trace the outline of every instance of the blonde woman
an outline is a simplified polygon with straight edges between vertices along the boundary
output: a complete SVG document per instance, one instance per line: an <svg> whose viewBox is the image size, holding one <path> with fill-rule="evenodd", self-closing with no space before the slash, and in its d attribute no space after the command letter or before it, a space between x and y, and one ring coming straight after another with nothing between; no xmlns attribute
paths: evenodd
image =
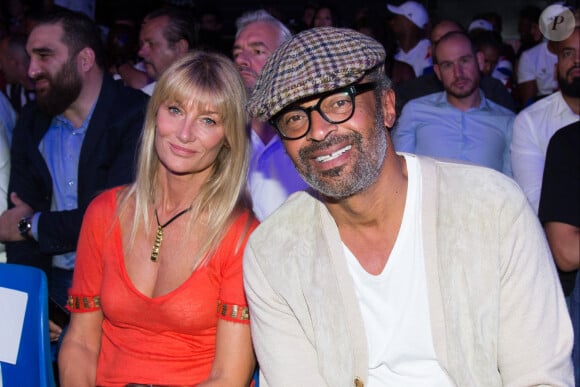
<svg viewBox="0 0 580 387"><path fill-rule="evenodd" d="M240 204L247 168L245 89L238 72L229 59L217 54L199 52L188 55L172 65L160 79L149 103L139 154L137 177L134 184L104 192L92 202L85 216L78 247L77 260L68 306L73 313L59 356L61 386L136 386L140 385L179 386L248 386L255 363L251 342L246 301L242 284L242 257L247 238L257 224L250 211Z"/></svg>

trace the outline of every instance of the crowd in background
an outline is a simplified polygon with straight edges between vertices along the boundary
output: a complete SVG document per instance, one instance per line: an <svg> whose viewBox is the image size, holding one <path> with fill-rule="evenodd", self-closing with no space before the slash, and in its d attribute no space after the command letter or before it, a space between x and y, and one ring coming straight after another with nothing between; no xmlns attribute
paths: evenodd
<svg viewBox="0 0 580 387"><path fill-rule="evenodd" d="M221 52L227 56L231 56L231 48L234 41L235 27L231 16L217 5L173 0L144 1L137 7L128 1L98 4L95 0L86 2L43 0L10 0L3 3L0 9L0 37L7 35L27 35L39 16L62 5L87 14L98 22L107 46L107 63L111 72L118 72L125 63L134 64L139 62L139 34L142 21L146 14L156 9L167 7L177 9L191 26L191 47ZM414 75L405 64L415 59L401 60L401 49L407 56L423 54L427 51L432 28L445 17L433 18L425 13L423 25L402 20L399 14L389 11L387 7L378 8L376 4L360 6L352 15L341 15L341 8L332 2L309 1L305 3L301 14L285 14L274 6L266 7L268 12L283 22L294 33L315 26L332 26L352 28L370 36L381 42L387 51L386 70L396 83L416 77L432 71L429 55L425 58L424 68L415 68ZM505 23L500 12L492 10L472 15L469 20L454 20L470 33L475 45L485 54L485 65L482 72L501 81L511 94L518 110L528 105L537 98L548 94L558 88L554 80L550 79L552 72L549 68L536 88L533 69L524 68L518 75L519 58L524 51L539 44L547 44L541 33L538 22L542 9L533 4L519 9L517 22L519 38L504 42L501 32ZM524 63L544 60L553 65L553 55L543 59L544 53L526 53ZM0 85L3 90L10 87L4 76L0 80ZM129 86L133 80L129 78Z"/></svg>

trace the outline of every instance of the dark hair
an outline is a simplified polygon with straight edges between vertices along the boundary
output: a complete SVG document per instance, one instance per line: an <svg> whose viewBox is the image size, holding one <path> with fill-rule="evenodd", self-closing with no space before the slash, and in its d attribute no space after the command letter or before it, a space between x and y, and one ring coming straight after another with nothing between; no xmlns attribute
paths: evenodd
<svg viewBox="0 0 580 387"><path fill-rule="evenodd" d="M332 26L337 27L341 27L342 25L341 15L339 13L338 9L330 3L326 2L321 2L323 3L319 3L315 10L312 23L314 23L314 19L315 19L317 14L323 9L328 9L330 12L332 19Z"/></svg>
<svg viewBox="0 0 580 387"><path fill-rule="evenodd" d="M207 4L199 7L196 13L198 18L200 18L205 15L211 15L215 16L216 20L221 23L222 23L224 19L222 13L218 7L214 5L207 5Z"/></svg>
<svg viewBox="0 0 580 387"><path fill-rule="evenodd" d="M11 51L17 52L21 52L26 53L26 46L28 35L22 33L13 33L9 34L5 37L8 46Z"/></svg>
<svg viewBox="0 0 580 387"><path fill-rule="evenodd" d="M169 22L163 33L164 38L167 40L168 44L171 48L182 39L188 43L189 49L192 49L195 45L195 40L194 31L191 14L183 10L168 7L166 8L161 8L151 12L145 16L145 20L155 19L164 16L168 18Z"/></svg>
<svg viewBox="0 0 580 387"><path fill-rule="evenodd" d="M497 25L498 29L497 31L500 32L502 29L503 25L503 21L501 16L498 12L488 11L490 12L479 13L481 14L476 14L471 20L482 19L489 21L493 26L494 24L494 20Z"/></svg>
<svg viewBox="0 0 580 387"><path fill-rule="evenodd" d="M136 60L138 48L138 31L133 25L122 23L115 23L110 29L106 41L106 45L107 67L112 66L119 66L124 63L129 62L135 62Z"/></svg>
<svg viewBox="0 0 580 387"><path fill-rule="evenodd" d="M438 62L436 53L438 48L440 44L444 43L446 41L455 37L462 37L466 39L470 46L472 52L475 56L476 50L474 44L469 35L463 31L451 31L441 37L435 44L432 51L432 58L433 64L437 64Z"/></svg>
<svg viewBox="0 0 580 387"><path fill-rule="evenodd" d="M71 57L77 54L83 49L88 47L93 50L95 57L95 62L100 69L104 69L105 65L105 51L103 42L101 38L101 32L98 26L86 15L80 12L72 11L61 9L40 18L37 25L55 25L59 24L63 30L61 40L69 49Z"/></svg>
<svg viewBox="0 0 580 387"><path fill-rule="evenodd" d="M522 8L519 13L519 18L522 19L528 20L529 22L537 24L541 15L542 11L542 9L536 6L532 5L529 5Z"/></svg>
<svg viewBox="0 0 580 387"><path fill-rule="evenodd" d="M469 34L474 46L477 50L481 50L482 47L492 47L496 49L501 52L502 47L502 43L501 38L498 34L493 31L481 30L474 30Z"/></svg>
<svg viewBox="0 0 580 387"><path fill-rule="evenodd" d="M433 42L433 32L442 24L447 23L455 25L457 27L458 31L463 31L461 32L467 33L467 31L463 25L458 21L456 19L450 18L442 18L433 23L430 30L428 38L432 43L433 45L438 42Z"/></svg>

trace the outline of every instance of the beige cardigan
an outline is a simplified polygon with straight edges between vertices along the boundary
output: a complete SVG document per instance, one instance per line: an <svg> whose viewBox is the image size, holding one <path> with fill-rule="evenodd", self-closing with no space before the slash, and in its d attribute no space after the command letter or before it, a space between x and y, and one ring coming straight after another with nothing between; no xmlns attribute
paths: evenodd
<svg viewBox="0 0 580 387"><path fill-rule="evenodd" d="M571 358L572 329L551 255L538 220L515 182L493 170L419 157L422 172L423 200L423 234L432 331L436 353L442 367L457 386L573 386ZM294 195L253 233L247 246L244 261L245 285L249 302L253 340L261 371L260 387L322 387L363 386L367 383L368 357L364 327L336 224L322 202L303 191Z"/></svg>

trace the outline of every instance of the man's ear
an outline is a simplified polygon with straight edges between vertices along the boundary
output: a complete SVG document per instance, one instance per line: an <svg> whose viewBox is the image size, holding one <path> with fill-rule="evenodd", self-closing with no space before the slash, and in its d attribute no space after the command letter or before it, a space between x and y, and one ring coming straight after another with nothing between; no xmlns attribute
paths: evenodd
<svg viewBox="0 0 580 387"><path fill-rule="evenodd" d="M88 47L84 47L77 55L77 62L82 72L86 72L90 70L95 64L95 54L93 50Z"/></svg>
<svg viewBox="0 0 580 387"><path fill-rule="evenodd" d="M396 120L396 111L395 107L396 97L394 91L391 89L382 92L381 105L383 115L383 119L385 127L389 128L393 127Z"/></svg>
<svg viewBox="0 0 580 387"><path fill-rule="evenodd" d="M188 52L190 48L188 42L184 39L180 39L175 45L176 51L183 55L184 54Z"/></svg>
<svg viewBox="0 0 580 387"><path fill-rule="evenodd" d="M433 68L434 72L439 80L441 80L440 71L439 65L437 64L433 64Z"/></svg>
<svg viewBox="0 0 580 387"><path fill-rule="evenodd" d="M538 23L532 23L531 27L530 28L530 33L534 38L534 40L538 40L542 37L542 33Z"/></svg>
<svg viewBox="0 0 580 387"><path fill-rule="evenodd" d="M475 55L476 55L476 58L480 72L483 71L485 63L485 60L484 55L481 51L477 51Z"/></svg>

